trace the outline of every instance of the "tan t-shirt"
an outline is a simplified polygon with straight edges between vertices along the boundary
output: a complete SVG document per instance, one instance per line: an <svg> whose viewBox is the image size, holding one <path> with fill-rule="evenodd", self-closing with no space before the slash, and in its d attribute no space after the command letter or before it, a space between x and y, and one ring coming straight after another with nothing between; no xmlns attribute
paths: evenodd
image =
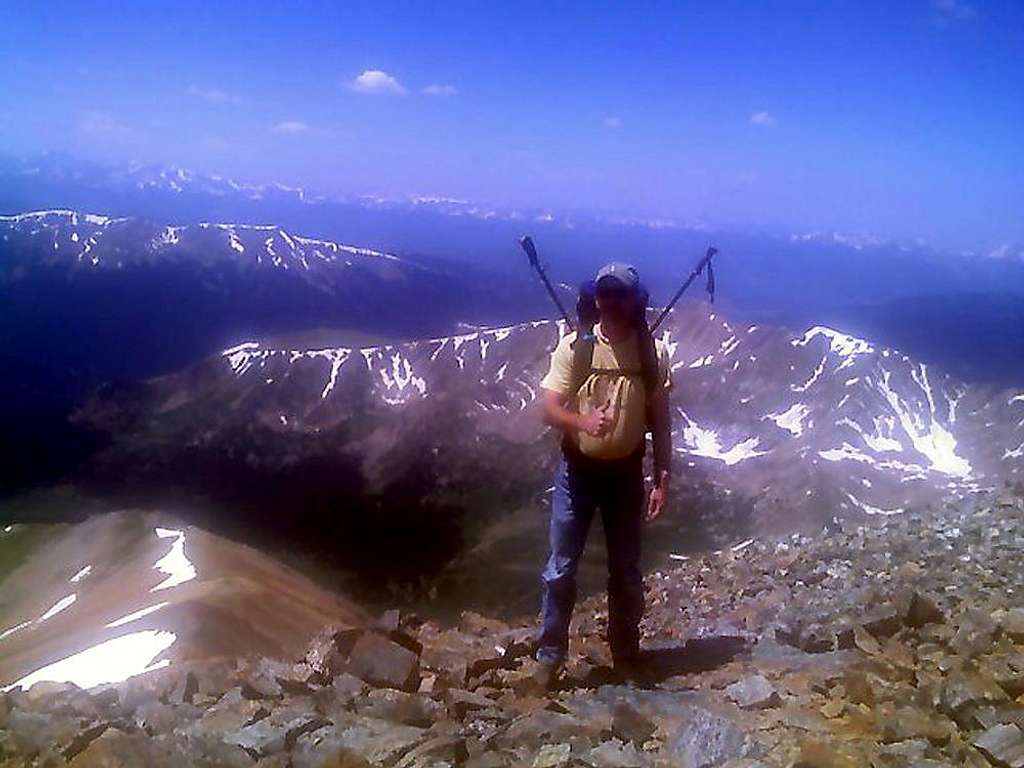
<svg viewBox="0 0 1024 768"><path fill-rule="evenodd" d="M550 369L540 384L544 389L559 393L567 398L567 406L584 414L607 402L611 426L603 436L596 437L583 433L569 434L582 453L595 458L610 459L622 458L631 454L640 446L646 431L646 393L640 373L640 361L636 333L614 345L602 332L599 324L594 326L595 342L590 374L576 393L571 393L574 331L562 337L551 356ZM667 349L660 341L656 341L659 385L668 390L671 386L671 374Z"/></svg>

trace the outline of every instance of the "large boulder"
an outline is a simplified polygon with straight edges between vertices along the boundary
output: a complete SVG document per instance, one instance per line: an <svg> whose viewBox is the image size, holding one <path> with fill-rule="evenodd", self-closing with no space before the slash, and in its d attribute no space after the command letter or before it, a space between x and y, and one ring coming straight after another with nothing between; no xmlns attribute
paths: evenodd
<svg viewBox="0 0 1024 768"><path fill-rule="evenodd" d="M370 632L363 635L357 640L349 655L348 662L348 672L376 687L394 688L414 693L418 688L420 680L419 669L419 657L408 649L379 634Z"/></svg>
<svg viewBox="0 0 1024 768"><path fill-rule="evenodd" d="M666 751L681 768L711 768L735 759L760 757L766 750L749 733L730 719L698 706L690 706L682 723L666 743Z"/></svg>

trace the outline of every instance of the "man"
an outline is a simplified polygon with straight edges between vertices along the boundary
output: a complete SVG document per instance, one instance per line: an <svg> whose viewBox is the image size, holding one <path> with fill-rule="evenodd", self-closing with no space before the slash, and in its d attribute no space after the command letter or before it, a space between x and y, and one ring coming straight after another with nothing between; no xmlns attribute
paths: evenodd
<svg viewBox="0 0 1024 768"><path fill-rule="evenodd" d="M596 281L596 302L600 320L593 328L594 345L590 366L581 384L573 379L575 332L562 337L552 355L550 369L542 382L545 422L563 432L562 457L555 479L550 526L550 555L543 572L542 624L537 643L538 683L551 688L567 653L569 624L576 597L576 572L594 512L600 508L608 552L608 639L616 668L627 673L635 667L639 651L639 624L643 611L643 588L639 562L642 519L653 520L661 513L669 491L671 446L668 393L671 383L667 354L659 344L654 380L644 382L641 341L650 335L637 333L641 291L638 273L630 264L612 263L599 270ZM650 422L655 445L655 478L644 515L643 457L646 431Z"/></svg>

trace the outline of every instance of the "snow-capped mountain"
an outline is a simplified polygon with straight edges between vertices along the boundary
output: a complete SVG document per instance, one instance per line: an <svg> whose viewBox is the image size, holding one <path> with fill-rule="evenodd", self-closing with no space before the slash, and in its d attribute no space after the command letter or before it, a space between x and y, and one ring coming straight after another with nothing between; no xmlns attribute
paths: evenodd
<svg viewBox="0 0 1024 768"><path fill-rule="evenodd" d="M374 551L374 541L410 525L410 561L427 553L437 567L473 543L500 515L543 498L556 452L554 439L544 439L535 406L548 355L561 329L555 322L540 321L397 345L309 349L247 341L184 371L128 389L109 389L87 405L77 418L111 436L113 443L90 470L91 476L118 485L191 487L235 502L251 493L287 500L295 526L331 511L339 540L351 539L367 557ZM734 325L703 304L690 304L673 313L662 334L672 353L676 508L702 517L704 529L721 538L817 528L836 517L891 515L1019 480L1024 462L1024 394L961 382L899 353L821 326L796 335L775 327ZM681 533L666 532L666 542L686 547ZM197 476L200 467L217 468Z"/></svg>
<svg viewBox="0 0 1024 768"><path fill-rule="evenodd" d="M535 207L515 210L442 194L326 196L293 186L253 183L168 166L152 165L101 166L59 155L0 161L0 212L11 213L56 207L100 211L112 216L144 217L174 227L207 220L277 225L287 232L389 252L443 258L477 270L483 265L502 282L525 277L515 240L526 232L533 234L559 280L577 284L605 261L635 260L657 301L667 301L695 259L711 244L719 246L722 299L732 313L794 328L821 322L868 338L888 340L918 358L969 378L1014 383L1024 380L1024 333L1012 329L1024 326L1024 263L1015 244L979 244L973 251L947 252L919 240L897 241L872 234L814 230L793 234L674 216L654 218L588 211L548 210L540 200ZM477 323L509 322L527 315L520 308L503 319L466 315L459 319ZM941 330L933 334L918 331L937 325Z"/></svg>
<svg viewBox="0 0 1024 768"><path fill-rule="evenodd" d="M0 217L0 291L6 310L0 323L10 334L13 347L5 351L17 360L24 345L31 363L40 342L52 343L55 325L85 346L69 350L63 363L96 383L120 376L145 376L185 364L244 334L278 333L329 325L390 337L449 331L459 320L494 307L509 284L490 280L463 266L457 270L437 260L410 259L342 242L302 236L277 226L205 222L181 226L65 210L48 210ZM104 353L117 345L119 363L106 366ZM139 353L151 360L149 367L132 362Z"/></svg>
<svg viewBox="0 0 1024 768"><path fill-rule="evenodd" d="M157 225L147 220L112 217L69 210L47 210L0 217L0 237L11 252L3 265L10 281L17 280L24 269L57 266L109 269L124 269L158 260L214 264L232 261L241 269L273 268L311 274L311 281L321 290L330 291L355 279L352 273L362 270L387 277L388 266L393 270L423 271L420 265L371 249L290 234L284 228L268 225L229 224L204 222L188 226Z"/></svg>
<svg viewBox="0 0 1024 768"><path fill-rule="evenodd" d="M501 322L523 307L542 302L525 278L518 282L463 264L455 266L437 258L403 257L338 240L308 237L280 226L198 222L185 225L59 209L0 216L0 338L5 339L0 353L5 369L19 372L0 381L0 397L8 426L0 446L17 460L0 471L0 488L47 475L77 441L66 432L66 410L99 384L113 380L143 378L178 369L232 343L256 336L333 329L335 338L385 339L449 333L462 321Z"/></svg>

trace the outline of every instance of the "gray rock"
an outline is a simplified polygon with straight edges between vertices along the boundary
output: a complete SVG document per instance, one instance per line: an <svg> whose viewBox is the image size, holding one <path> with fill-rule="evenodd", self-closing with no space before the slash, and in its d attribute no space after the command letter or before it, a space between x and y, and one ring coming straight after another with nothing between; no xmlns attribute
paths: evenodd
<svg viewBox="0 0 1024 768"><path fill-rule="evenodd" d="M1002 630L1015 642L1020 643L1024 642L1024 608L1014 608L1007 611L1001 622Z"/></svg>
<svg viewBox="0 0 1024 768"><path fill-rule="evenodd" d="M166 704L191 704L199 688L199 680L191 670L183 670L169 674L172 684L165 692L162 698Z"/></svg>
<svg viewBox="0 0 1024 768"><path fill-rule="evenodd" d="M330 626L318 633L311 643L303 660L324 682L328 682L344 667L346 654L351 648L357 636L353 634L354 630L343 630L335 626Z"/></svg>
<svg viewBox="0 0 1024 768"><path fill-rule="evenodd" d="M424 741L409 751L399 761L394 768L420 768L462 765L466 761L467 753L464 739L450 734L437 736Z"/></svg>
<svg viewBox="0 0 1024 768"><path fill-rule="evenodd" d="M974 746L996 765L1008 768L1024 768L1024 732L1014 724L1001 724L988 729L973 741Z"/></svg>
<svg viewBox="0 0 1024 768"><path fill-rule="evenodd" d="M644 768L649 762L645 755L639 752L632 743L612 739L594 747L584 759L584 761L595 768Z"/></svg>
<svg viewBox="0 0 1024 768"><path fill-rule="evenodd" d="M142 733L128 733L116 728L108 728L68 763L71 768L136 768L141 765L150 768L190 768L193 763L177 752L166 742L160 739L155 739Z"/></svg>
<svg viewBox="0 0 1024 768"><path fill-rule="evenodd" d="M159 734L172 733L186 723L194 720L202 713L199 709L189 704L182 704L177 706L155 702L149 702L137 708L135 714L135 723L149 734Z"/></svg>
<svg viewBox="0 0 1024 768"><path fill-rule="evenodd" d="M986 678L973 670L954 670L946 677L941 696L941 703L944 710L947 714L954 716L966 709L970 705L983 703L988 704L1003 702L1008 698L1004 691L993 681Z"/></svg>
<svg viewBox="0 0 1024 768"><path fill-rule="evenodd" d="M284 692L277 678L276 670L273 664L265 659L261 659L243 673L241 689L243 697L251 699L278 699L282 697Z"/></svg>
<svg viewBox="0 0 1024 768"><path fill-rule="evenodd" d="M910 599L905 620L908 625L915 628L919 628L931 623L942 623L946 620L943 612L931 598L915 591Z"/></svg>
<svg viewBox="0 0 1024 768"><path fill-rule="evenodd" d="M201 716L182 730L190 735L198 735L217 736L237 730L269 714L260 701L248 699L242 696L240 688L236 687L225 693L218 701L203 712Z"/></svg>
<svg viewBox="0 0 1024 768"><path fill-rule="evenodd" d="M596 733L600 732L601 727L579 719L572 715L544 710L539 710L516 719L496 740L499 745L509 750L524 746L529 749L534 750L547 743L566 741L572 737L591 730Z"/></svg>
<svg viewBox="0 0 1024 768"><path fill-rule="evenodd" d="M656 729L656 725L647 717L638 711L626 701L620 701L613 704L611 730L619 739L641 745L652 737Z"/></svg>
<svg viewBox="0 0 1024 768"><path fill-rule="evenodd" d="M358 639L349 656L348 671L373 686L395 688L411 692L416 691L419 685L419 661L418 656L406 648L380 635L373 633L366 633Z"/></svg>
<svg viewBox="0 0 1024 768"><path fill-rule="evenodd" d="M533 768L561 768L569 763L571 756L571 745L567 743L561 743L559 744L549 744L542 746L536 755L532 764Z"/></svg>
<svg viewBox="0 0 1024 768"><path fill-rule="evenodd" d="M958 655L968 658L972 658L988 652L992 645L997 626L989 614L977 609L970 609L960 616L960 622L956 632L951 642L951 646Z"/></svg>
<svg viewBox="0 0 1024 768"><path fill-rule="evenodd" d="M468 712L489 708L495 706L495 702L482 694L461 689L453 688L447 691L445 696L449 711L454 718L462 720Z"/></svg>
<svg viewBox="0 0 1024 768"><path fill-rule="evenodd" d="M79 730L79 724L75 718L64 715L32 712L19 709L14 709L7 718L7 729L10 735L11 746L17 753L34 754L51 747L62 748L72 742Z"/></svg>
<svg viewBox="0 0 1024 768"><path fill-rule="evenodd" d="M365 681L349 673L343 672L336 676L333 680L331 686L338 698L346 701L350 701L367 693L369 687Z"/></svg>
<svg viewBox="0 0 1024 768"><path fill-rule="evenodd" d="M878 757L875 762L878 768L911 768L926 760L931 750L931 746L929 740L922 738L916 738L887 744L879 745Z"/></svg>
<svg viewBox="0 0 1024 768"><path fill-rule="evenodd" d="M406 725L426 727L443 718L445 714L444 706L425 696L392 689L379 689L370 692L369 697L356 703L356 711L360 714Z"/></svg>
<svg viewBox="0 0 1024 768"><path fill-rule="evenodd" d="M268 716L224 736L223 742L241 747L252 754L257 754L261 756L277 754L291 748L300 736L331 725L330 721L309 711L309 707L297 706L288 706L274 711Z"/></svg>
<svg viewBox="0 0 1024 768"><path fill-rule="evenodd" d="M759 757L765 752L764 747L735 723L722 716L700 707L690 706L688 717L665 744L665 752L679 763L680 768L713 768L733 759Z"/></svg>
<svg viewBox="0 0 1024 768"><path fill-rule="evenodd" d="M373 718L354 716L349 720L302 735L297 739L292 752L292 768L320 768L325 765L358 767L393 763L425 739L427 731L417 727L398 725Z"/></svg>
<svg viewBox="0 0 1024 768"><path fill-rule="evenodd" d="M779 695L775 689L767 679L761 675L752 675L726 687L725 692L727 697L743 709L763 709L778 706L781 702Z"/></svg>

